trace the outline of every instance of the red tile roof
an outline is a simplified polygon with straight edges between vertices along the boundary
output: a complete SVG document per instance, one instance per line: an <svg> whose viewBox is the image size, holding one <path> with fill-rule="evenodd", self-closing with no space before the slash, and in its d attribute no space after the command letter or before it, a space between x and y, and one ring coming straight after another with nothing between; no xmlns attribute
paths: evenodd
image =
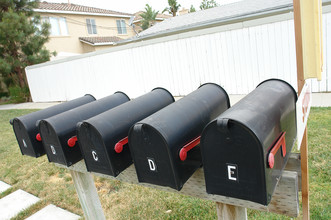
<svg viewBox="0 0 331 220"><path fill-rule="evenodd" d="M91 44L108 43L115 43L121 40L122 40L124 39L114 36L107 36L105 37L79 37L80 42L81 41L83 41L87 42Z"/></svg>
<svg viewBox="0 0 331 220"><path fill-rule="evenodd" d="M132 16L132 14L128 13L119 12L105 9L101 9L87 6L73 4L63 3L49 3L45 1L39 3L39 7L36 9L47 10L52 10L76 12L95 13L109 15L109 14L114 15L121 15Z"/></svg>

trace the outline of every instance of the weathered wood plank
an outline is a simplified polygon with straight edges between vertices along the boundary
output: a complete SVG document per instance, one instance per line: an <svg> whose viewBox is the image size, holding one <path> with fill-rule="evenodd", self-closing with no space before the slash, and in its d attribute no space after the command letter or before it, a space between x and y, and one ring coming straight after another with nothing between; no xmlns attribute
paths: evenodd
<svg viewBox="0 0 331 220"><path fill-rule="evenodd" d="M300 192L301 190L301 157L299 153L291 153L290 157L287 164L284 170L297 172L298 176L298 187Z"/></svg>
<svg viewBox="0 0 331 220"><path fill-rule="evenodd" d="M298 187L298 179L297 174L296 172L288 171L284 171L281 179L278 185L277 186L271 201L269 205L268 206L268 211L271 212L289 216L298 216L299 212L299 208Z"/></svg>
<svg viewBox="0 0 331 220"><path fill-rule="evenodd" d="M115 177L110 176L97 173L92 173L95 175L107 178L144 186L158 189L170 192L178 193L213 201L257 210L270 212L287 215L293 217L297 217L299 212L298 185L298 180L297 173L292 171L284 171L282 176L276 188L270 204L266 206L249 201L217 195L207 194L205 184L203 168L198 169L187 182L186 182L181 191L174 190L168 187L164 187L145 183L140 183L139 184L134 166L133 164L124 171L115 178ZM87 172L84 161L83 160L68 168L68 169L80 172Z"/></svg>
<svg viewBox="0 0 331 220"><path fill-rule="evenodd" d="M217 216L219 220L247 220L247 209L243 207L240 207L216 202Z"/></svg>
<svg viewBox="0 0 331 220"><path fill-rule="evenodd" d="M104 220L106 219L104 215L98 195L94 183L93 178L91 174L86 172L82 172L71 170L70 171L71 175L73 179L74 184L84 213L85 218L89 220Z"/></svg>

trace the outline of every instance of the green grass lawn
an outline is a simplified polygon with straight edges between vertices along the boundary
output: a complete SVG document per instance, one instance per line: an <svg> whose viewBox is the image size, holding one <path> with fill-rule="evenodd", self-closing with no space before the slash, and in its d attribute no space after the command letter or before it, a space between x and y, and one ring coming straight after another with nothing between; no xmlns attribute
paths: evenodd
<svg viewBox="0 0 331 220"><path fill-rule="evenodd" d="M34 158L26 156L22 156L15 138L12 128L9 123L9 119L32 112L33 110L2 110L0 114L0 180L4 181L13 186L13 188L1 194L0 198L17 189L22 189L39 197L41 201L15 218L16 219L22 219L34 213L46 205L51 203L65 209L83 216L83 213L69 172L65 169L57 167L47 161L47 157ZM97 177L95 177L95 184L107 219L216 219L216 212L215 203L187 196L165 192L139 186ZM331 154L330 148L331 138L331 108L312 108L308 125L309 155L310 197L310 207L311 219L331 219L331 186L330 182L331 172L330 162ZM293 218L252 210L248 210L248 219L291 219Z"/></svg>

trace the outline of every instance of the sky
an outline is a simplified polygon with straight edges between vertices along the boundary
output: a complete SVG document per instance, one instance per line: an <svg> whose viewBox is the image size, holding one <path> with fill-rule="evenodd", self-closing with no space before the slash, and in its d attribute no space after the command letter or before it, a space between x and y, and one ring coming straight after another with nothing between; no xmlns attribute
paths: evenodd
<svg viewBox="0 0 331 220"><path fill-rule="evenodd" d="M134 13L140 11L144 11L145 5L148 4L156 11L162 12L164 8L168 6L168 0L69 0L71 4L76 4L106 9L122 12L130 13ZM199 7L202 0L176 0L182 7L189 9L193 5L197 11ZM44 0L49 2L60 3L68 3L68 0ZM216 2L220 4L237 1L238 0L216 0Z"/></svg>

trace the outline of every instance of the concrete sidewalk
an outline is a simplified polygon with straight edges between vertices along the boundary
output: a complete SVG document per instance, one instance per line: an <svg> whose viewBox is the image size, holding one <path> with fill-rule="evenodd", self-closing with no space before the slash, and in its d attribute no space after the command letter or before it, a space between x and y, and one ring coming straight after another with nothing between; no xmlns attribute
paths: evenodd
<svg viewBox="0 0 331 220"><path fill-rule="evenodd" d="M15 191L0 199L0 220L9 220L30 207L41 200L37 197L20 189ZM55 206L55 205L50 204L37 212L33 214L26 219L33 220L45 219L50 220L76 220L80 219L80 216ZM12 187L4 182L0 181L0 193L4 192Z"/></svg>
<svg viewBox="0 0 331 220"><path fill-rule="evenodd" d="M0 105L0 110L20 109L42 109L50 107L58 104L62 102L48 102L43 103L31 102L26 102L28 103L12 104Z"/></svg>
<svg viewBox="0 0 331 220"><path fill-rule="evenodd" d="M30 102L26 103L14 104L0 105L0 110L21 109L42 109L59 104L60 102L45 102L41 103L35 102ZM312 96L312 107L331 107L331 93L313 93ZM231 106L232 106L246 95L229 95ZM176 101L182 97L175 97Z"/></svg>

